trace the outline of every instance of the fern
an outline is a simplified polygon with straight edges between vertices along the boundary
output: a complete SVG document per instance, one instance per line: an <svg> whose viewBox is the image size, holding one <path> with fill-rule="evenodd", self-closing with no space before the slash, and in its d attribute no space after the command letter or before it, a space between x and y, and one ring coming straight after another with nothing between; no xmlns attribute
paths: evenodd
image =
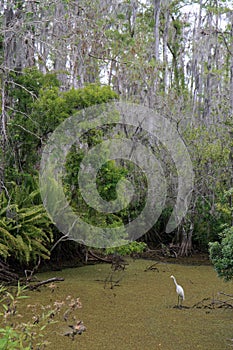
<svg viewBox="0 0 233 350"><path fill-rule="evenodd" d="M0 249L1 255L5 260L9 255L9 249L7 245L0 243Z"/></svg>
<svg viewBox="0 0 233 350"><path fill-rule="evenodd" d="M12 183L12 188L10 193L11 203L3 191L0 195L0 258L6 259L10 256L12 256L20 263L24 263L28 264L37 260L39 256L45 259L49 259L49 245L53 238L51 222L42 204L34 204L33 201L38 194L38 190L34 190L30 193L24 189L20 190L18 186Z"/></svg>

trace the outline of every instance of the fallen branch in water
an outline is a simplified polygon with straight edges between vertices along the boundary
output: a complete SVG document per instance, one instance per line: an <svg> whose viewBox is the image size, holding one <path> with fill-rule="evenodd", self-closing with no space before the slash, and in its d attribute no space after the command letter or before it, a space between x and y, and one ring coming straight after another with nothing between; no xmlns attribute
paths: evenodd
<svg viewBox="0 0 233 350"><path fill-rule="evenodd" d="M52 277L54 278L50 278L46 280L39 282L33 285L28 285L27 288L31 289L29 290L34 290L44 285L49 284L55 282L56 282L64 281L64 278L60 277Z"/></svg>
<svg viewBox="0 0 233 350"><path fill-rule="evenodd" d="M104 288L106 288L107 283L110 283L111 285L110 289L111 288L112 289L116 286L120 284L118 283L122 280L126 265L128 265L128 263L119 255L114 255L112 258L112 262L111 269L110 273L108 275L105 280ZM118 276L118 279L116 280L112 279L117 276ZM119 275L120 272L120 277Z"/></svg>
<svg viewBox="0 0 233 350"><path fill-rule="evenodd" d="M151 270L153 271L157 270L155 271L159 272L159 269L155 266L160 263L158 262L155 263L147 267L144 271L144 272L151 271Z"/></svg>
<svg viewBox="0 0 233 350"><path fill-rule="evenodd" d="M223 308L233 308L233 296L231 295L226 294L222 292L221 292L217 294L220 295L224 295L230 297L230 299L226 300L222 300L214 298L205 298L200 301L192 306L192 308L206 308L210 309Z"/></svg>
<svg viewBox="0 0 233 350"><path fill-rule="evenodd" d="M217 294L227 296L231 298L233 301L233 295L224 293L225 292L220 292Z"/></svg>
<svg viewBox="0 0 233 350"><path fill-rule="evenodd" d="M91 250L88 250L88 254L89 254L94 258L99 261L107 263L112 263L112 259L106 258L101 257L96 254Z"/></svg>

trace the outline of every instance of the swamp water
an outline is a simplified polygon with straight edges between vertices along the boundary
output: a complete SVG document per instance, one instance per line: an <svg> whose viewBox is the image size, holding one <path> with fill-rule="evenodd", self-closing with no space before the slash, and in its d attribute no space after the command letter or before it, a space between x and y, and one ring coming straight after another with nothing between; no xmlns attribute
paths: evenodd
<svg viewBox="0 0 233 350"><path fill-rule="evenodd" d="M26 293L31 297L27 300L27 304L37 303L45 305L58 301L63 300L69 295L73 297L80 297L83 307L76 311L77 317L83 321L88 330L81 335L77 335L73 341L69 338L62 335L67 330L64 320L48 327L49 333L47 339L52 343L45 349L52 350L105 350L154 350L158 349L165 350L230 350L233 343L228 339L233 338L233 310L219 309L189 308L205 298L219 298L218 292L233 294L233 282L225 283L219 279L211 266L188 266L160 263L156 265L158 270L144 270L155 261L138 260L134 261L128 260L129 264L121 275L120 285L111 289L110 283L105 285L104 281L110 272L110 264L102 264L62 270L62 271L38 274L37 277L41 280L53 277L64 277L66 281L58 283L52 294L50 287L42 287L40 292L36 291ZM174 283L170 276L174 274L178 283L183 286L185 294L184 308L180 309L174 307L177 303L177 296Z"/></svg>

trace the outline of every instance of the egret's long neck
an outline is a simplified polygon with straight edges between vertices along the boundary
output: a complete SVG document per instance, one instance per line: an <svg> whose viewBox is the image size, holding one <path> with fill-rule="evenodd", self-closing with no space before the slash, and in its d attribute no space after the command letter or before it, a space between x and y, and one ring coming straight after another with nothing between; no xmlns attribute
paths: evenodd
<svg viewBox="0 0 233 350"><path fill-rule="evenodd" d="M177 283L175 277L173 277L174 282L177 287Z"/></svg>

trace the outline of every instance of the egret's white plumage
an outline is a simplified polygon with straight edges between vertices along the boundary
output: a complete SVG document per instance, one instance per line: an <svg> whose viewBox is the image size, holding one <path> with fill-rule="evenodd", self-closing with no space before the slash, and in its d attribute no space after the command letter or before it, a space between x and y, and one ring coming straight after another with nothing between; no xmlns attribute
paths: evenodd
<svg viewBox="0 0 233 350"><path fill-rule="evenodd" d="M183 290L182 286L178 285L174 276L172 274L171 277L172 278L174 282L176 287L176 291L178 295L178 307L179 305L179 304L180 298L182 302L185 298L184 294L184 290Z"/></svg>

